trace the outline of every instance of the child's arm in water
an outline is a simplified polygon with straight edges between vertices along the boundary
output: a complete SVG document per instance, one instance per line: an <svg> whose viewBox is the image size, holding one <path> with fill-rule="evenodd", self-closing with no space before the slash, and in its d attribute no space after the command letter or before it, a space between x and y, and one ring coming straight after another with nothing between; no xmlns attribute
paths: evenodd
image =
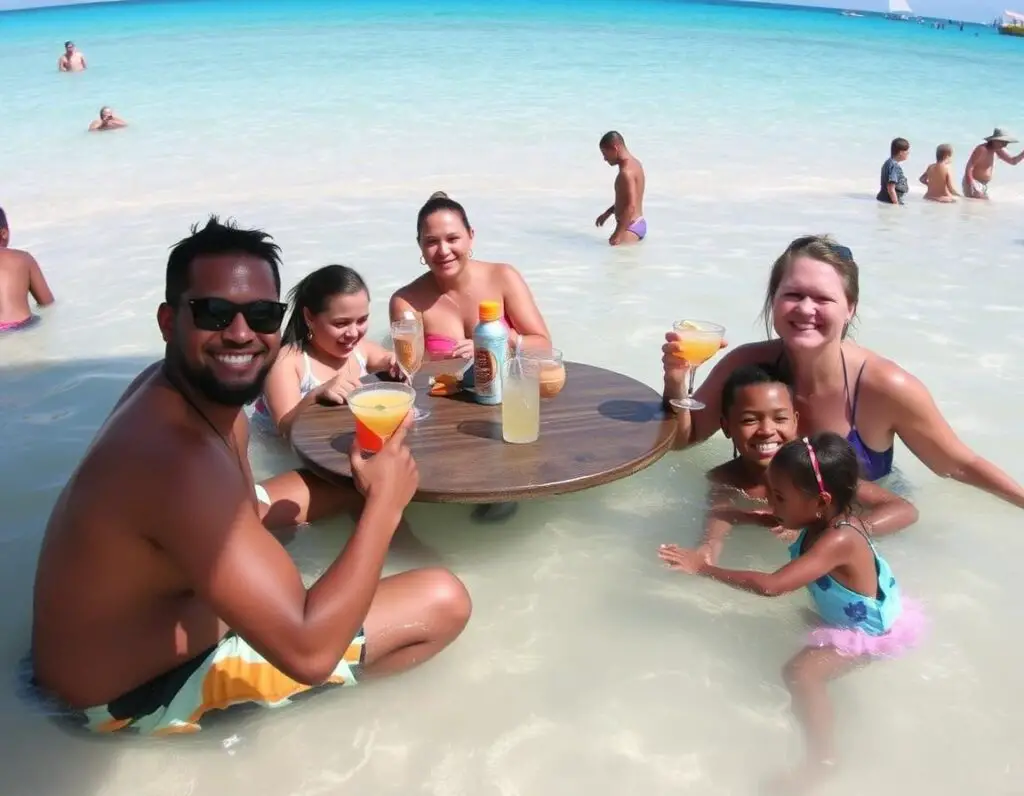
<svg viewBox="0 0 1024 796"><path fill-rule="evenodd" d="M905 499L874 483L861 480L858 485L854 501L864 510L858 517L864 525L869 534L873 536L885 536L901 530L915 523L918 518L918 511L915 506Z"/></svg>
<svg viewBox="0 0 1024 796"><path fill-rule="evenodd" d="M704 555L709 564L715 564L720 556L725 540L735 525L749 524L773 528L778 525L778 521L769 510L743 509L736 506L734 501L738 491L742 491L742 485L736 481L735 466L736 460L732 460L712 469L707 476L709 482L706 500L708 508L705 521L703 538L699 549Z"/></svg>
<svg viewBox="0 0 1024 796"><path fill-rule="evenodd" d="M704 575L727 585L763 596L775 597L795 591L830 573L850 560L856 545L861 538L859 532L851 528L831 529L806 552L773 573L725 569L709 564L701 552L670 545L663 546L659 552L659 557L675 570L690 574Z"/></svg>

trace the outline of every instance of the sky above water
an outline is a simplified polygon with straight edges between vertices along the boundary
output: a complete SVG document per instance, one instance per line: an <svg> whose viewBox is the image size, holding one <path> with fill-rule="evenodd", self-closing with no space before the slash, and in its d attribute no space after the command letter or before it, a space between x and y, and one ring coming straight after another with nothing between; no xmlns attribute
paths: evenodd
<svg viewBox="0 0 1024 796"><path fill-rule="evenodd" d="M910 0L910 4L915 13L928 16L988 22L1000 15L1006 9L1015 7L1012 3L1016 2L1016 9L1024 12L1024 0ZM887 0L805 0L801 3L796 0L789 0L789 4L884 11L888 8ZM96 0L0 0L0 10L59 5L77 4ZM780 2L783 0L760 0L767 3Z"/></svg>

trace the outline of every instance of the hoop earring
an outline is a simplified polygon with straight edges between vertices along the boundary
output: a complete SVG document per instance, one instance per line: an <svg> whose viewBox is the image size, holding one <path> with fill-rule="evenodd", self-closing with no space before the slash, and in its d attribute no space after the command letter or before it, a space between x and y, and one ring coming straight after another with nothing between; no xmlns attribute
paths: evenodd
<svg viewBox="0 0 1024 796"><path fill-rule="evenodd" d="M424 256L421 255L420 259L419 257L420 263L424 266L428 265L427 264L427 263Z"/></svg>
<svg viewBox="0 0 1024 796"><path fill-rule="evenodd" d="M468 253L468 257L469 259L473 259L474 255L473 249L471 248Z"/></svg>

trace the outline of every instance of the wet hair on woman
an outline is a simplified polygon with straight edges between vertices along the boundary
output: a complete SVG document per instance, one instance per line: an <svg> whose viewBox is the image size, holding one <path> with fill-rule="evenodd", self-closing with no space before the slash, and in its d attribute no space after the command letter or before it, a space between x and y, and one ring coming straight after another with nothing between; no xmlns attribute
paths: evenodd
<svg viewBox="0 0 1024 796"><path fill-rule="evenodd" d="M313 271L297 283L288 294L289 315L282 338L282 345L294 345L306 351L310 342L310 330L305 317L304 309L313 315L323 312L334 297L338 295L354 295L365 292L369 298L369 291L365 282L358 272L348 266L332 264Z"/></svg>
<svg viewBox="0 0 1024 796"><path fill-rule="evenodd" d="M421 236L423 226L427 218L439 211L448 211L457 214L461 219L467 231L471 229L467 214L463 206L451 198L444 191L436 191L421 208L418 213L416 227L417 241Z"/></svg>
<svg viewBox="0 0 1024 796"><path fill-rule="evenodd" d="M782 446L771 460L770 471L787 475L797 489L809 496L818 496L822 490L818 482L819 472L824 489L831 497L831 503L837 515L844 515L850 512L861 475L860 462L854 449L846 439L834 432L821 432L812 436L795 439ZM817 463L817 472L811 457L811 448Z"/></svg>

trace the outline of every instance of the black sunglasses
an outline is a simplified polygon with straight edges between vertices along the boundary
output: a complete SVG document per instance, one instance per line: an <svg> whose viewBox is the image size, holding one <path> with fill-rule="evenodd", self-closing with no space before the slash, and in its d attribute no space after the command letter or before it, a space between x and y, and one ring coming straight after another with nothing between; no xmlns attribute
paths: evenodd
<svg viewBox="0 0 1024 796"><path fill-rule="evenodd" d="M279 331L287 308L286 304L274 301L261 300L240 304L221 298L209 297L188 300L195 326L203 331L222 331L228 328L238 314L242 315L250 329L257 334L272 334Z"/></svg>
<svg viewBox="0 0 1024 796"><path fill-rule="evenodd" d="M808 236L798 239L791 244L790 250L798 249L813 243L819 243L823 245L831 251L835 255L841 259L852 263L854 261L852 251L849 247L827 241L817 236Z"/></svg>

